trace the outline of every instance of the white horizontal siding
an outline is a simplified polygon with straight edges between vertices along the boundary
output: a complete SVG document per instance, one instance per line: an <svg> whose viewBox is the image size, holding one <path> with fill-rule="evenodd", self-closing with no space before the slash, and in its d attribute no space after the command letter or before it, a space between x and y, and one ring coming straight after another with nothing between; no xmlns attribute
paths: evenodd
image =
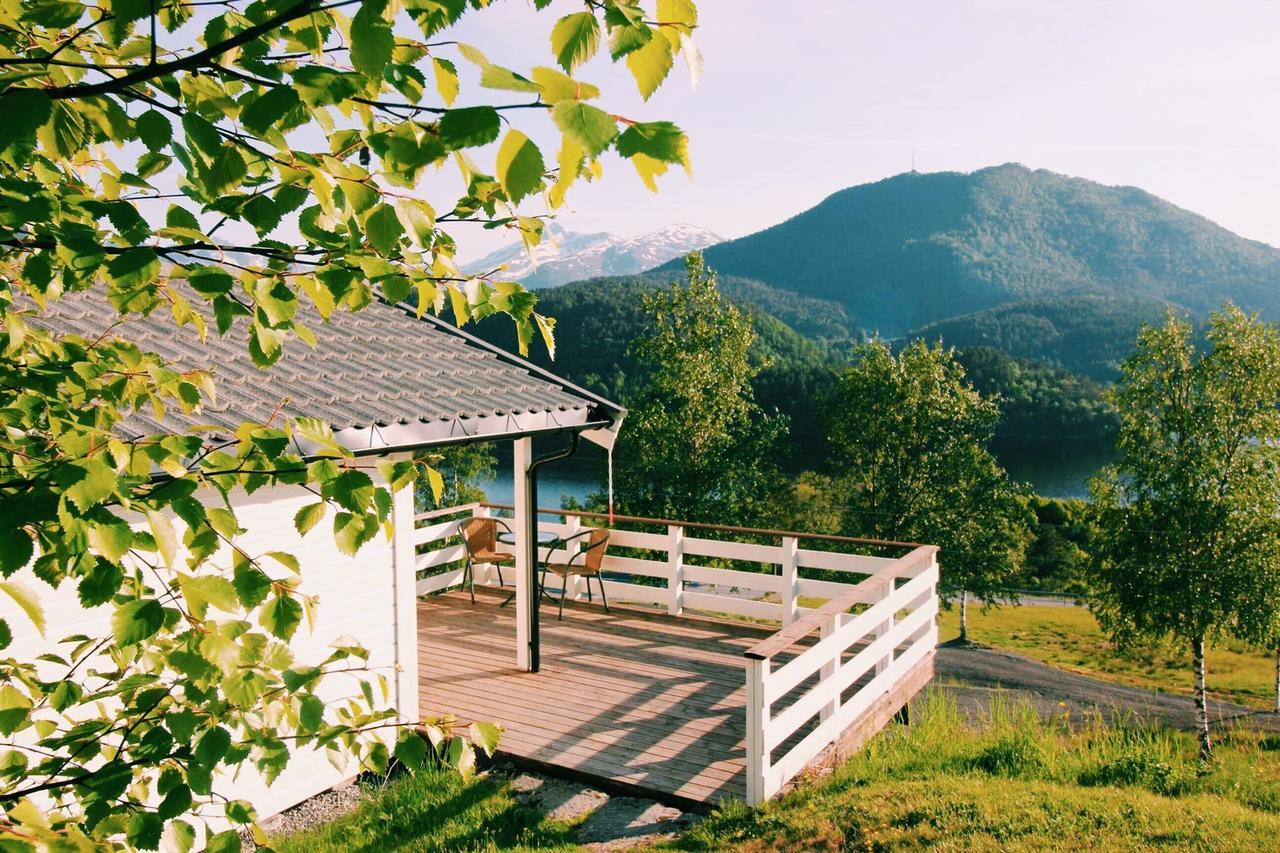
<svg viewBox="0 0 1280 853"><path fill-rule="evenodd" d="M386 675L393 702L396 682L396 610L392 543L381 534L368 543L353 558L341 554L334 545L329 517L303 538L296 532L293 519L299 508L317 501L315 495L297 487L280 487L233 495L232 502L244 532L236 543L251 555L275 549L293 554L302 566L300 592L317 597L314 628L304 620L290 644L298 664L322 662L338 637L352 639L370 651L369 665ZM78 604L75 583L65 583L55 591L23 569L17 576L37 592L46 615L47 629L43 638L10 599L0 595L0 613L14 631L13 643L7 653L20 660L33 660L44 652L67 653L71 647L58 645L60 640L75 633L98 637L110 635L111 605L86 610ZM286 769L270 787L247 761L232 778L224 777L217 788L223 795L252 802L261 818L273 815L355 775L356 767L334 768L325 753L301 749L293 755ZM337 676L327 680L320 692L328 703L360 694L354 678ZM267 558L263 567L275 577L286 577L290 571ZM229 554L219 553L209 565L230 566ZM62 669L48 664L43 675L54 678ZM416 717L416 707L401 710ZM416 656L411 661L416 678ZM381 696L375 684L375 699Z"/></svg>

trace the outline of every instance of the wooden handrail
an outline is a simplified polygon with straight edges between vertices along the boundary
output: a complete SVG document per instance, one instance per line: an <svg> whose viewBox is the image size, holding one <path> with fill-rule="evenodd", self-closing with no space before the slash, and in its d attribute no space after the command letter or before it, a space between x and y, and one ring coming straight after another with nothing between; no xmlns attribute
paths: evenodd
<svg viewBox="0 0 1280 853"><path fill-rule="evenodd" d="M469 503L425 511L414 516L414 521L418 522L447 515L451 515L464 512L472 512L476 509L481 508L482 504L478 502Z"/></svg>
<svg viewBox="0 0 1280 853"><path fill-rule="evenodd" d="M831 599L819 607L806 613L794 622L756 644L744 652L746 659L767 660L820 628L826 620L838 613L843 613L856 604L867 603L873 594L879 594L885 586L891 586L899 570L923 556L938 552L938 546L925 545L894 561L841 595Z"/></svg>
<svg viewBox="0 0 1280 853"><path fill-rule="evenodd" d="M616 521L719 531L724 532L783 537L841 543L918 549L926 546L920 543L873 539L827 534L820 534L774 529L736 526L622 515L615 514L612 518ZM537 513L603 520L609 520L609 514L574 510L547 508L539 508ZM481 507L513 511L513 505L482 502Z"/></svg>

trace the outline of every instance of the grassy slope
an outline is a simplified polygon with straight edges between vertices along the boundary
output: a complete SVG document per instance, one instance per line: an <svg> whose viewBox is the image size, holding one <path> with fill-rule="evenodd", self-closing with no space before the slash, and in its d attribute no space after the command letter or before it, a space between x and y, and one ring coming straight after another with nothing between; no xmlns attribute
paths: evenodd
<svg viewBox="0 0 1280 853"><path fill-rule="evenodd" d="M1242 731L1222 741L1213 770L1201 773L1190 736L1143 728L1106 728L1094 720L1062 719L1043 724L1030 709L995 705L991 717L974 725L965 721L948 699L931 695L911 728L892 726L822 783L804 786L759 810L730 805L693 828L677 846L697 850L791 850L898 849L935 846L945 849L1077 849L1118 850L1165 846L1181 849L1250 850L1267 848L1280 833L1280 755L1276 743Z"/></svg>
<svg viewBox="0 0 1280 853"><path fill-rule="evenodd" d="M1143 726L1110 727L1091 717L1042 720L1029 707L995 702L986 719L968 721L944 694L928 693L909 728L893 725L827 779L806 785L757 811L732 803L713 814L668 847L687 850L782 850L905 849L929 846L954 849L1139 849L1157 846L1179 849L1264 850L1280 833L1280 739L1237 729L1220 738L1213 767L1201 769L1191 735ZM354 812L318 829L277 840L280 853L323 853L345 851L573 850L573 826L550 821L518 802L503 775L465 780L451 774L437 773L396 779Z"/></svg>
<svg viewBox="0 0 1280 853"><path fill-rule="evenodd" d="M1011 650L1051 665L1103 679L1169 692L1192 693L1190 654L1179 648L1118 650L1105 638L1092 614L1086 608L1026 605L989 607L986 611L972 607L969 616L969 633L972 640L998 648ZM1238 643L1224 642L1210 648L1207 659L1207 683L1214 696L1262 707L1273 707L1275 678L1274 659ZM941 641L958 637L958 610L945 611L940 621Z"/></svg>

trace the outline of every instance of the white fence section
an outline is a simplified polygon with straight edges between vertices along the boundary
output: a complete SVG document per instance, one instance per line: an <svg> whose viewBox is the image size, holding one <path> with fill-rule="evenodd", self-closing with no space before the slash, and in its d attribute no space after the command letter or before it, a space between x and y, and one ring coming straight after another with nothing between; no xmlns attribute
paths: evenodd
<svg viewBox="0 0 1280 853"><path fill-rule="evenodd" d="M747 528L717 528L777 536L780 546L705 538L695 535L710 526L665 522L666 533L612 529L603 568L605 590L611 601L639 602L663 607L676 616L686 609L736 615L788 624L811 610L800 605L801 598L829 599L851 591L856 583L896 563L892 558L802 548L800 543L805 537L854 543L870 541L838 537L810 537L778 531L758 531ZM486 504L466 504L418 514L413 543L420 550L415 559L419 575L448 565L453 569L418 579L418 595L434 593L462 583L465 550L457 534L460 522L474 515L496 515L509 507ZM579 532L596 514L544 509L542 515L560 515L562 522L539 521L539 530L567 537ZM764 571L747 571L711 566L706 558L758 564ZM848 581L821 580L801 577L800 569L817 569L848 576ZM492 567L482 566L477 570L476 585L496 585L499 577ZM567 558L566 551L539 547L539 562ZM568 597L586 597L586 587L581 578L572 578ZM618 522L634 521L653 525L653 520L619 516ZM644 557L621 555L619 551L647 551ZM515 582L510 570L503 570L508 586ZM635 582L636 577L654 579L656 583Z"/></svg>
<svg viewBox="0 0 1280 853"><path fill-rule="evenodd" d="M677 617L687 610L733 615L782 623L778 632L746 652L747 793L751 805L769 799L928 655L937 645L937 548L744 528L719 528L621 516L616 522L668 526L665 533L611 529L608 552L603 563L603 584L611 602L637 602L660 607ZM458 524L470 516L496 514L510 508L498 505L470 504L419 514L414 537L419 596L434 593L462 583L465 551L458 537ZM562 521L540 520L538 529L568 538L602 516L571 511L541 510ZM846 547L894 545L913 548L906 556L894 558L800 547L807 540L823 540ZM707 529L779 540L777 545L706 538ZM476 585L496 585L499 577L492 567L477 566ZM567 554L553 547L539 547L539 562L563 560ZM573 577L565 594L575 599L586 595L584 579ZM773 657L807 641L797 654L774 669ZM755 572L723 567L724 561L759 565ZM827 579L801 576L802 569L823 570ZM801 605L805 599L825 601L815 608ZM865 680L848 698L844 693Z"/></svg>
<svg viewBox="0 0 1280 853"><path fill-rule="evenodd" d="M747 803L755 805L770 798L902 679L937 646L937 629L934 618L938 612L936 546L923 546L877 570L871 576L747 651ZM773 657L805 640L817 630L820 638L774 670ZM869 675L868 679L846 698L845 693ZM848 612L858 606L866 607L857 613Z"/></svg>

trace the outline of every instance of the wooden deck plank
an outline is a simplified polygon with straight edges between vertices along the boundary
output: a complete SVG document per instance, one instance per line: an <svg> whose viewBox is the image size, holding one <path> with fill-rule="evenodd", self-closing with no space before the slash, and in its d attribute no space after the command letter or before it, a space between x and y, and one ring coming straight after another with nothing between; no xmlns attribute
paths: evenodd
<svg viewBox="0 0 1280 853"><path fill-rule="evenodd" d="M709 803L745 795L744 650L771 633L766 627L696 617L677 618L618 605L608 615L596 605L566 604L564 621L555 620L553 608L543 609L541 672L524 674L514 667L514 611L497 606L503 597L478 590L476 606L466 595L451 593L419 601L418 639L421 677L421 712L425 717L453 713L462 721L482 719L500 723L505 729L500 750L514 758L564 768L606 783L645 790L670 799Z"/></svg>
<svg viewBox="0 0 1280 853"><path fill-rule="evenodd" d="M515 669L515 610L498 606L506 594L478 588L476 605L463 593L455 592L419 600L420 713L425 717L452 713L464 722L487 719L505 727L499 750L513 759L560 768L592 780L692 805L745 797L745 660L742 653L773 632L767 626L698 616L675 617L638 607L614 606L609 614L597 605L567 602L562 622L548 606L541 613L541 672L527 673ZM788 738L775 754L782 754L809 732L812 721ZM782 666L795 650L775 656L774 666ZM790 695L775 703L775 714L790 705ZM816 675L792 692L798 696Z"/></svg>

